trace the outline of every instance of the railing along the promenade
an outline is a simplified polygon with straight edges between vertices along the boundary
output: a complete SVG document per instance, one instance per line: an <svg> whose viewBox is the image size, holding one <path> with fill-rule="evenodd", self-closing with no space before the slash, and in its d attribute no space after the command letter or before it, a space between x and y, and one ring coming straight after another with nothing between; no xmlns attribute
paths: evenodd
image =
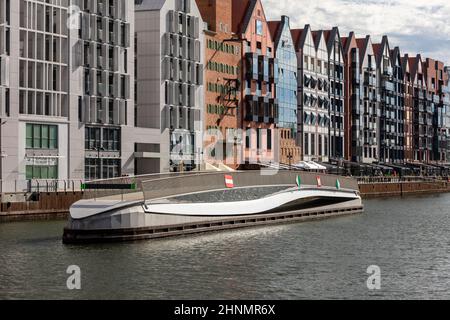
<svg viewBox="0 0 450 320"><path fill-rule="evenodd" d="M356 178L359 184L365 184L388 183L397 183L418 182L422 182L449 181L449 177L437 176L414 176L392 177L378 177L368 176L366 177L358 177Z"/></svg>
<svg viewBox="0 0 450 320"><path fill-rule="evenodd" d="M82 186L83 182L82 180L65 180L43 179L34 179L30 180L0 180L0 193L21 193L60 192L71 192L80 191Z"/></svg>

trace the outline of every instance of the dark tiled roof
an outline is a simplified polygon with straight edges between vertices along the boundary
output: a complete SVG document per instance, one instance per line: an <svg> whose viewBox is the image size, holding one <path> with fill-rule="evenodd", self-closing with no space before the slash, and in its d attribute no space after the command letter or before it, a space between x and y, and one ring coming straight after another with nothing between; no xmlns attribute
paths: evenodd
<svg viewBox="0 0 450 320"><path fill-rule="evenodd" d="M297 50L300 46L300 43L301 39L304 29L291 29L291 33L293 40L294 44Z"/></svg>

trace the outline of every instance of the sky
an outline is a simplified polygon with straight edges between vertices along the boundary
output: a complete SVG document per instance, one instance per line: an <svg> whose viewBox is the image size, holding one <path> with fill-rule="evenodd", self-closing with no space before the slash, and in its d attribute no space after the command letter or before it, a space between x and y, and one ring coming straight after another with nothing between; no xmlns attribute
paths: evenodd
<svg viewBox="0 0 450 320"><path fill-rule="evenodd" d="M279 20L281 15L288 15L291 20L291 28L303 28L305 24L310 24L313 30L330 29L335 26L339 27L341 36L347 36L350 31L354 31L358 37L364 37L371 34L374 43L380 42L383 35L388 35L391 49L396 46L400 47L402 54L407 53L414 56L420 52L423 56L443 61L446 65L450 65L450 0L444 0L262 0L267 18L271 20Z"/></svg>

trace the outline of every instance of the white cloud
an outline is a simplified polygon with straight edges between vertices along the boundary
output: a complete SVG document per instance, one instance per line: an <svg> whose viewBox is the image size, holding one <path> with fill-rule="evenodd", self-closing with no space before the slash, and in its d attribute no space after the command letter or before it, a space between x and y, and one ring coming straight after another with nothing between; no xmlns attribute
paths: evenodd
<svg viewBox="0 0 450 320"><path fill-rule="evenodd" d="M278 19L282 14L290 16L292 27L301 29L306 24L310 24L314 30L321 29L330 29L334 26L338 26L341 32L341 36L346 35L352 30L360 37L370 34L377 43L383 35L388 34L391 46L400 46L403 53L408 53L412 54L421 53L428 57L441 60L448 64L450 63L450 2L446 0L296 0L262 0L264 5L267 18L271 20Z"/></svg>

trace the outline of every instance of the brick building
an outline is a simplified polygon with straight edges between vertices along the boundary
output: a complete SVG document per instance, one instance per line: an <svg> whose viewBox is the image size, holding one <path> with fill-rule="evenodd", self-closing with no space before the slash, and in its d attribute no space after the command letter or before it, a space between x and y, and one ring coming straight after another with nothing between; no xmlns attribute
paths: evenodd
<svg viewBox="0 0 450 320"><path fill-rule="evenodd" d="M232 0L196 0L203 19L205 23L205 90L204 141L205 149L204 160L212 164L223 164L236 169L242 160L241 144L240 121L239 107L241 102L240 94L242 61L241 42L232 30Z"/></svg>
<svg viewBox="0 0 450 320"><path fill-rule="evenodd" d="M274 56L274 44L270 34L264 10L260 0L232 0L232 30L241 42L241 56L243 60L241 72L241 78L242 84L240 109L242 110L241 128L243 129L243 163L248 164L277 162L275 149L278 144L276 137L275 126L278 116L278 103L275 97L275 81L276 60Z"/></svg>

